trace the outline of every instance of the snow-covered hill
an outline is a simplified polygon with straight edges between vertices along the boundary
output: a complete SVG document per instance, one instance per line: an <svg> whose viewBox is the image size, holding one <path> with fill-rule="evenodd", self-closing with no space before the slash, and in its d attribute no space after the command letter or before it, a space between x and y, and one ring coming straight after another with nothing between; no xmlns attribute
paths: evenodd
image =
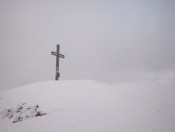
<svg viewBox="0 0 175 132"><path fill-rule="evenodd" d="M0 92L0 111L9 108L15 108L19 104L26 103L32 106L38 104L42 110L47 113L46 115L30 119L16 123L11 123L10 119L0 118L0 132L71 132L144 132L171 132L175 130L175 124L174 126L175 118L175 80L173 79L163 80L145 80L133 81L125 83L120 83L112 86L89 80L65 81L59 81L41 82L13 89Z"/></svg>

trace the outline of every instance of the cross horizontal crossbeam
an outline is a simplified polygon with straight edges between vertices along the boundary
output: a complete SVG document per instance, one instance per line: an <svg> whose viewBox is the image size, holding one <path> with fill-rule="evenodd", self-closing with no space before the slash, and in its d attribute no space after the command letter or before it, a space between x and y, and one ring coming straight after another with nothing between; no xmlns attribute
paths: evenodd
<svg viewBox="0 0 175 132"><path fill-rule="evenodd" d="M57 53L52 51L51 54L62 58L65 58L65 56L61 54L57 54Z"/></svg>

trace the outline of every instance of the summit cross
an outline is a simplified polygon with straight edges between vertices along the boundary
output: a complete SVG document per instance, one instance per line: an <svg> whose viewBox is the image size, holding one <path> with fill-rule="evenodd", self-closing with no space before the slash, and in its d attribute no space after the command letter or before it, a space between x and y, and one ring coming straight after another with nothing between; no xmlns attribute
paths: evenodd
<svg viewBox="0 0 175 132"><path fill-rule="evenodd" d="M60 46L61 45L57 44L57 51L55 52L52 51L51 54L55 56L56 56L56 71L55 80L59 80L60 75L59 70L59 58L65 58L65 56L61 54L60 53Z"/></svg>

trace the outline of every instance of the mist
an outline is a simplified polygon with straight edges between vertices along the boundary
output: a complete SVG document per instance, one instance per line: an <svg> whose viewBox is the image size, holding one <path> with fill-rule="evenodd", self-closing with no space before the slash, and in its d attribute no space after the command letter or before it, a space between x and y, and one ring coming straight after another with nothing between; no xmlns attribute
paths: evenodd
<svg viewBox="0 0 175 132"><path fill-rule="evenodd" d="M175 10L175 2L170 0L136 0L132 1L128 0L100 0L86 0L82 1L78 0L71 1L67 0L36 0L25 1L19 0L2 0L0 3L0 58L1 62L0 69L0 89L4 89L13 88L22 85L38 81L54 80L55 76L55 57L51 55L51 51L56 51L56 44L60 44L61 48L61 53L65 55L65 59L60 59L60 66L61 80L92 79L104 82L116 82L117 79L128 77L142 73L149 73L153 75L156 73L164 74L175 72L175 44L175 18L174 14Z"/></svg>

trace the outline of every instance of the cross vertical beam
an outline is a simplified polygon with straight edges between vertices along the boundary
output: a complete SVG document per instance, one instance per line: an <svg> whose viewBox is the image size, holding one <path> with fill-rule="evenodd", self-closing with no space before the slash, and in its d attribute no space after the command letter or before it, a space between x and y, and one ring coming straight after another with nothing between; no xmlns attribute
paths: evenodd
<svg viewBox="0 0 175 132"><path fill-rule="evenodd" d="M55 52L52 51L51 54L55 56L56 56L56 71L55 80L59 80L60 75L59 70L59 58L65 58L65 56L61 54L60 53L60 46L61 45L57 44L57 51Z"/></svg>
<svg viewBox="0 0 175 132"><path fill-rule="evenodd" d="M60 76L59 69L59 57L60 49L60 45L57 45L57 50L56 63L56 73L55 80L58 80Z"/></svg>

